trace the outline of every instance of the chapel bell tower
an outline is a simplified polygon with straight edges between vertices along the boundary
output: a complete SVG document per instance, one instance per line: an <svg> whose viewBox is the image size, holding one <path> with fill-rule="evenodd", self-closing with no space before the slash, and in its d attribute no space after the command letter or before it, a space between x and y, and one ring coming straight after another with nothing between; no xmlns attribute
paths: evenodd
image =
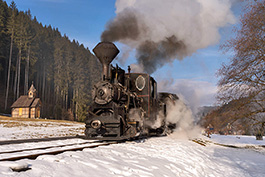
<svg viewBox="0 0 265 177"><path fill-rule="evenodd" d="M35 98L36 96L36 90L33 84L33 81L32 84L28 92L28 97L31 98Z"/></svg>

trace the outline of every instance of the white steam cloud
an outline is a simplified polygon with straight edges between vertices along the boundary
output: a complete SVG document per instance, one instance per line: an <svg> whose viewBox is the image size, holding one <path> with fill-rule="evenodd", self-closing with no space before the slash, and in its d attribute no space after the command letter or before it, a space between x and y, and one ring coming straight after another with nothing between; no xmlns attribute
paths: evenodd
<svg viewBox="0 0 265 177"><path fill-rule="evenodd" d="M167 132L171 137L181 139L190 139L195 138L199 136L201 131L201 128L195 124L195 121L194 116L191 109L180 99L173 101L172 103L172 100L168 100L166 101L167 109L166 107L167 114L165 119L164 121L164 116L162 111L160 113L156 120L154 124L152 124L152 128L156 129L157 128L161 127L162 124L163 126L163 122L165 122L166 126L170 128L168 130Z"/></svg>
<svg viewBox="0 0 265 177"><path fill-rule="evenodd" d="M189 139L198 137L201 131L201 128L198 126L194 124L194 117L190 108L186 105L185 105L183 101L179 100L178 100L174 103L176 104L168 104L168 114L166 118L167 125L168 124L176 124L176 130L175 128L173 134L170 135L171 137L185 139Z"/></svg>
<svg viewBox="0 0 265 177"><path fill-rule="evenodd" d="M215 105L216 101L215 97L217 93L217 87L215 84L205 81L200 81L189 79L168 79L170 80L163 78L164 79L160 79L162 78L158 79L158 90L161 92L167 92L176 93L181 99L185 101L186 104L188 104L192 111L195 116L197 112L199 107L206 106L210 106Z"/></svg>
<svg viewBox="0 0 265 177"><path fill-rule="evenodd" d="M162 66L166 63L171 62L176 59L180 60L187 56L188 56L200 49L216 44L220 39L219 29L237 21L231 10L234 0L116 0L116 18L109 22L101 37L102 41L118 41L136 49L136 56L139 64L147 73L152 73L158 68Z"/></svg>

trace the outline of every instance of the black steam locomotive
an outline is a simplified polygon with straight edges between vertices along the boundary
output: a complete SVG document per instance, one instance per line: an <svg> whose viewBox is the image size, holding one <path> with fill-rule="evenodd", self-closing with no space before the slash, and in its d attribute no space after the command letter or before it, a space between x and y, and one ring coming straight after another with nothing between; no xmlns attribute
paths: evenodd
<svg viewBox="0 0 265 177"><path fill-rule="evenodd" d="M131 73L128 67L128 74L118 66L114 67L109 65L119 52L119 51L113 43L109 42L100 42L93 50L93 51L102 64L103 68L103 80L95 84L92 92L93 102L89 109L88 115L86 119L86 125L85 134L87 138L116 140L133 138L139 136L147 136L151 134L164 134L170 132L175 125L169 125L166 123L167 103L176 101L178 98L175 94L167 93L157 93L157 84L153 77L145 73Z"/></svg>

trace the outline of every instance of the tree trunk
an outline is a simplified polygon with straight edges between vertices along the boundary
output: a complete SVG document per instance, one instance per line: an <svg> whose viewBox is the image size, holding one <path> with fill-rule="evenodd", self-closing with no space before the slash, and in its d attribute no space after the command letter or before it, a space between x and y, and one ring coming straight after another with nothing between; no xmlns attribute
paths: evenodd
<svg viewBox="0 0 265 177"><path fill-rule="evenodd" d="M65 96L65 109L68 110L68 96L69 92L68 94L69 90L69 86L68 85L70 84L67 83L67 86Z"/></svg>
<svg viewBox="0 0 265 177"><path fill-rule="evenodd" d="M68 92L67 90L65 103L66 104L65 107L66 110L68 110Z"/></svg>
<svg viewBox="0 0 265 177"><path fill-rule="evenodd" d="M13 92L14 88L14 83L15 75L14 77L15 73L16 72L11 72L10 75L10 86L9 90L11 91L12 90Z"/></svg>
<svg viewBox="0 0 265 177"><path fill-rule="evenodd" d="M76 120L78 120L78 102L76 101L76 109L75 107L76 111L75 109L76 113ZM78 99L78 90L77 88L76 95L76 100L79 100Z"/></svg>
<svg viewBox="0 0 265 177"><path fill-rule="evenodd" d="M7 83L6 90L5 105L5 110L7 110L7 103L9 91L10 74L11 66L12 53L13 47L13 39L14 37L13 30L12 28L11 43L10 48L9 61L8 70Z"/></svg>
<svg viewBox="0 0 265 177"><path fill-rule="evenodd" d="M50 108L51 104L54 105L51 100L52 100L51 85L51 81L47 83L47 87L46 91L47 89L46 97L46 99L47 97L46 102L48 106L48 112L49 118L52 114L53 116L53 113L51 109Z"/></svg>
<svg viewBox="0 0 265 177"><path fill-rule="evenodd" d="M43 67L43 77L42 90L42 100L45 100L45 82L46 78L45 80L46 76L45 65Z"/></svg>
<svg viewBox="0 0 265 177"><path fill-rule="evenodd" d="M43 68L43 72L42 85L41 99L43 100L43 105L47 105L45 101L45 83L46 79L44 78L46 78L45 74L46 76L45 66L44 64ZM46 106L42 106L42 109L43 115L46 115ZM41 77L40 78L41 80Z"/></svg>
<svg viewBox="0 0 265 177"><path fill-rule="evenodd" d="M24 95L26 95L28 90L28 83L29 69L29 64L30 50L30 45L27 52L26 66L25 69L25 80L24 91Z"/></svg>
<svg viewBox="0 0 265 177"><path fill-rule="evenodd" d="M19 60L17 55L16 68L14 82L14 91L13 92L14 96L13 101L17 100L16 99L16 94L17 86L17 82L18 68L18 60Z"/></svg>
<svg viewBox="0 0 265 177"><path fill-rule="evenodd" d="M40 71L37 71L36 82L36 86L35 84L37 91L38 89L38 93L40 93L40 89L39 84L40 86L39 82L40 84ZM39 96L40 98L40 95Z"/></svg>
<svg viewBox="0 0 265 177"><path fill-rule="evenodd" d="M19 91L20 85L20 75L21 61L21 50L22 50L20 47L19 52L19 56L18 69L18 75L17 79L18 77L17 88L17 95L16 99L18 99L19 95L19 93L20 89Z"/></svg>

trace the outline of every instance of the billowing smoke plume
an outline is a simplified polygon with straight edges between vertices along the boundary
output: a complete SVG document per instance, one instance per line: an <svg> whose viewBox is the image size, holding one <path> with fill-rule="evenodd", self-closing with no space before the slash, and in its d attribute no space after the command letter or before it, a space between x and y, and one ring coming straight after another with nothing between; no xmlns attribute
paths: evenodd
<svg viewBox="0 0 265 177"><path fill-rule="evenodd" d="M235 18L230 9L234 0L116 0L116 9L117 16L107 24L106 30L102 33L101 40L104 41L118 41L127 45L136 50L136 56L139 64L146 72L151 73L166 63L171 62L176 59L180 60L202 48L215 44L219 41L220 37L218 30L222 27L235 22Z"/></svg>

